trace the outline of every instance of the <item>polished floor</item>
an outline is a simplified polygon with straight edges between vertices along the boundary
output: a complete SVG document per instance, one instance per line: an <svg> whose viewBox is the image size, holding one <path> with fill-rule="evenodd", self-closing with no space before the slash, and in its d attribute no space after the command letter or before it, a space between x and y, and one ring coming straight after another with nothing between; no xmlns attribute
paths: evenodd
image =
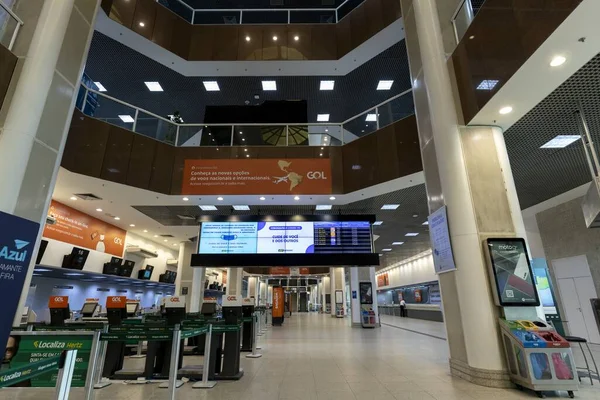
<svg viewBox="0 0 600 400"><path fill-rule="evenodd" d="M177 399L244 400L265 400L286 399L309 400L341 399L374 400L458 400L491 399L505 400L536 398L534 394L511 390L491 389L475 385L449 376L447 344L444 340L385 325L378 329L366 330L349 327L349 319L334 319L327 315L312 314L295 314L281 327L272 327L260 339L262 358L241 360L246 375L239 381L218 383L214 389L192 389L189 383L177 390ZM157 384L129 385L115 382L112 386L96 391L96 399L117 400L167 400L167 390L159 388ZM0 391L0 400L31 400L52 399L52 391L44 389L12 389ZM576 394L576 398L600 400L600 383L593 386L585 382ZM81 399L81 389L73 389L71 399ZM568 398L565 392L547 396ZM190 360L189 364L196 364L198 360Z"/></svg>

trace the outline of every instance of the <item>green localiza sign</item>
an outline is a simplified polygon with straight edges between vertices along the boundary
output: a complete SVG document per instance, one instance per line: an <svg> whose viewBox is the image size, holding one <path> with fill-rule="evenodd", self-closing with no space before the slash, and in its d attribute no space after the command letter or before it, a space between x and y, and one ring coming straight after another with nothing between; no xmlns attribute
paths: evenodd
<svg viewBox="0 0 600 400"><path fill-rule="evenodd" d="M13 386L24 382L31 381L31 379L42 374L46 374L59 369L60 356L53 357L12 369L0 371L0 388ZM22 386L28 386L27 384Z"/></svg>
<svg viewBox="0 0 600 400"><path fill-rule="evenodd" d="M77 353L72 382L72 387L84 387L88 371L89 360L93 342L93 335L46 335L42 334L32 335L21 335L20 332L12 332L8 342L13 345L13 354L9 361L9 367L11 370L17 368L26 367L31 364L50 359L59 356L65 350L77 350ZM55 387L58 373L57 368L29 379L32 387Z"/></svg>

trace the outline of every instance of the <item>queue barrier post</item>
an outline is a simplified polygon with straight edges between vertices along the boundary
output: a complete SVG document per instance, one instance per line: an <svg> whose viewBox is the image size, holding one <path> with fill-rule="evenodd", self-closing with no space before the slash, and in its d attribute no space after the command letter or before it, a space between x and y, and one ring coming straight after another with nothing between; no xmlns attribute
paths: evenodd
<svg viewBox="0 0 600 400"><path fill-rule="evenodd" d="M159 386L161 388L168 388L170 392L169 395L170 400L175 400L175 389L180 387L183 385L183 381L177 379L179 354L181 341L181 334L180 325L176 324L173 331L172 340L171 354L169 374L169 378L168 382L161 383Z"/></svg>
<svg viewBox="0 0 600 400"><path fill-rule="evenodd" d="M59 364L59 370L57 378L56 387L56 400L68 400L69 396L73 373L77 354L77 350L68 350L70 351L63 352Z"/></svg>
<svg viewBox="0 0 600 400"><path fill-rule="evenodd" d="M209 324L208 332L205 335L205 341L203 366L202 377L202 381L194 384L191 388L213 388L218 383L215 381L209 381L210 359L211 350L212 330L212 324Z"/></svg>
<svg viewBox="0 0 600 400"><path fill-rule="evenodd" d="M262 354L258 353L257 352L257 342L258 338L256 332L257 334L257 330L256 328L257 324L254 320L252 324L252 328L253 340L252 353L246 355L246 358L258 358L262 357ZM256 312L253 316L253 319L257 320L257 317Z"/></svg>
<svg viewBox="0 0 600 400"><path fill-rule="evenodd" d="M93 387L95 389L100 389L111 385L112 384L109 380L102 377L103 369L106 356L108 341L100 341L101 334L97 339L99 340L98 353L98 361L94 372L93 379L94 384ZM101 333L108 333L108 325L106 324Z"/></svg>

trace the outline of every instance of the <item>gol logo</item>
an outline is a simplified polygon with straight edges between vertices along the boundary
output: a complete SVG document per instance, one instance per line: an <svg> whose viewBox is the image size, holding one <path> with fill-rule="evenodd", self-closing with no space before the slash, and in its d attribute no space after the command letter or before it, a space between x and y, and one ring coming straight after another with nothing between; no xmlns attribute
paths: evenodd
<svg viewBox="0 0 600 400"><path fill-rule="evenodd" d="M123 246L123 240L120 238L119 237L115 237L113 241L114 241L114 243L119 245L122 246Z"/></svg>
<svg viewBox="0 0 600 400"><path fill-rule="evenodd" d="M179 297L171 297L169 301L173 303L179 303L180 301Z"/></svg>
<svg viewBox="0 0 600 400"><path fill-rule="evenodd" d="M64 303L65 299L64 301L64 297L55 297L54 300L54 302L59 303Z"/></svg>
<svg viewBox="0 0 600 400"><path fill-rule="evenodd" d="M307 178L313 180L319 179L326 180L328 179L323 171L311 171L306 174Z"/></svg>
<svg viewBox="0 0 600 400"><path fill-rule="evenodd" d="M237 301L237 297L235 296L227 296L227 300L230 301Z"/></svg>
<svg viewBox="0 0 600 400"><path fill-rule="evenodd" d="M112 297L111 300L111 302L120 303L121 301L121 297Z"/></svg>

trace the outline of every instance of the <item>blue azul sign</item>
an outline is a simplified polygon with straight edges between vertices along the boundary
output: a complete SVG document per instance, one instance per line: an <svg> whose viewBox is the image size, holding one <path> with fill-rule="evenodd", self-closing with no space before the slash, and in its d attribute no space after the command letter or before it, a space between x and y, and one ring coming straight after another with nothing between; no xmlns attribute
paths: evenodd
<svg viewBox="0 0 600 400"><path fill-rule="evenodd" d="M34 248L39 229L39 224L4 212L0 212L0 255L0 293L2 293L2 306L3 312L0 313L0 351L3 356L12 325L14 317Z"/></svg>

